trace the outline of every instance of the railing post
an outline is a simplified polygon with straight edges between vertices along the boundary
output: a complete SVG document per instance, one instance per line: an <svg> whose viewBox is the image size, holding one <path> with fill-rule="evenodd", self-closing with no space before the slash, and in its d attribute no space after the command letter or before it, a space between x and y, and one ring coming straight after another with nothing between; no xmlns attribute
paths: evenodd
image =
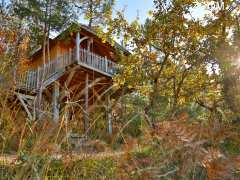
<svg viewBox="0 0 240 180"><path fill-rule="evenodd" d="M90 51L87 50L87 64L89 65L90 64L91 56Z"/></svg>
<svg viewBox="0 0 240 180"><path fill-rule="evenodd" d="M108 72L108 61L105 55L105 71Z"/></svg>
<svg viewBox="0 0 240 180"><path fill-rule="evenodd" d="M68 61L67 65L70 65L72 60L71 59L72 55L71 57L71 47L69 50L69 54Z"/></svg>
<svg viewBox="0 0 240 180"><path fill-rule="evenodd" d="M27 81L26 86L27 91L28 90L29 84L29 69L27 72L26 83Z"/></svg>
<svg viewBox="0 0 240 180"><path fill-rule="evenodd" d="M37 85L36 89L39 89L40 75L40 68L38 66L37 71Z"/></svg>

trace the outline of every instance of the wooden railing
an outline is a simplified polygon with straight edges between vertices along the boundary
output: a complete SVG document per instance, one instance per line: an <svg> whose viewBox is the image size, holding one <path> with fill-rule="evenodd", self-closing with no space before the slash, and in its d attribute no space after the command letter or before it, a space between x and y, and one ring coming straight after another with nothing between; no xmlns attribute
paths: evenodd
<svg viewBox="0 0 240 180"><path fill-rule="evenodd" d="M88 51L84 49L80 49L80 62L87 65L100 71L108 74L113 75L115 70L115 63L109 60L105 57L102 57L94 53Z"/></svg>
<svg viewBox="0 0 240 180"><path fill-rule="evenodd" d="M97 71L106 75L112 76L114 73L116 64L110 60L109 60L94 53L88 51L84 49L80 49L79 55L80 59L78 61L76 58L76 51L77 50L73 49L59 57L54 60L52 60L36 69L31 69L25 72L18 75L16 82L17 89L23 89L29 91L36 91L47 86L64 74L65 70L66 67L72 64L76 64L77 63L86 67L92 70Z"/></svg>

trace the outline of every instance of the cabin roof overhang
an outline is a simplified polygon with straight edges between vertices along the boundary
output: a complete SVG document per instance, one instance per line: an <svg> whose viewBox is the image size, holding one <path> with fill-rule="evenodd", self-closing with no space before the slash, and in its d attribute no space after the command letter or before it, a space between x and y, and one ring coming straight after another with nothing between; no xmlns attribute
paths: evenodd
<svg viewBox="0 0 240 180"><path fill-rule="evenodd" d="M92 29L92 28L80 23L75 22L70 25L64 30L58 34L55 38L49 40L50 46L54 45L55 44L64 37L70 36L73 33L81 32L87 34L91 37L93 37L99 40L102 44L106 45L111 48L115 50L121 51L122 52L126 55L130 55L131 53L125 48L115 41L114 42L114 46L112 46L112 44L109 39L104 43L97 33L97 32ZM42 51L42 47L40 47L36 49L31 53L32 58L37 55L39 55Z"/></svg>

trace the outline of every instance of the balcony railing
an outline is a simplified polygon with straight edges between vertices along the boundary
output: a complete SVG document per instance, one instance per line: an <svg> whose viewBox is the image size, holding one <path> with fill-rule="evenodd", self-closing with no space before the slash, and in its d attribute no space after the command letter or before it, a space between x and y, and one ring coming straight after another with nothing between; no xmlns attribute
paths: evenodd
<svg viewBox="0 0 240 180"><path fill-rule="evenodd" d="M29 91L36 91L47 86L64 74L65 70L66 67L73 64L79 64L91 70L98 71L98 72L108 76L112 76L114 74L115 70L116 64L110 60L104 57L102 57L96 54L91 52L84 49L80 49L79 56L79 60L76 59L76 50L74 49L60 56L54 60L52 60L36 69L31 69L25 72L18 75L16 85L18 90L19 89L23 89Z"/></svg>
<svg viewBox="0 0 240 180"><path fill-rule="evenodd" d="M110 75L113 75L115 70L115 63L111 61L104 57L102 57L94 53L88 51L84 49L80 49L80 62L81 64L85 64L95 69Z"/></svg>

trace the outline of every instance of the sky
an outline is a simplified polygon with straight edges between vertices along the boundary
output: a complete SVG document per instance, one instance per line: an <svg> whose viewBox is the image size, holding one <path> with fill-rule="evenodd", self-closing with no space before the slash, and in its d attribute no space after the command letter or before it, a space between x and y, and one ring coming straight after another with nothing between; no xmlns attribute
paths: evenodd
<svg viewBox="0 0 240 180"><path fill-rule="evenodd" d="M154 5L153 0L116 0L116 5L115 9L117 10L125 8L125 16L130 22L136 19L137 15L140 19L141 23L145 23L144 22L147 17L149 11L153 9L154 9ZM201 18L205 15L207 11L201 6L197 6L196 8L192 9L191 13L194 18Z"/></svg>
<svg viewBox="0 0 240 180"><path fill-rule="evenodd" d="M124 9L125 15L125 16L128 20L130 22L136 19L136 17L139 17L141 23L145 23L144 22L147 17L149 11L153 9L154 9L154 5L153 0L116 0L116 6L113 8L116 10ZM201 17L199 18L203 17L206 12L203 7L196 7L192 12L193 17L197 18ZM9 3L10 0L5 0L6 3Z"/></svg>
<svg viewBox="0 0 240 180"><path fill-rule="evenodd" d="M119 10L120 9L125 9L125 17L129 20L127 21L132 21L136 19L137 15L139 17L141 22L143 23L147 16L149 10L150 10L154 7L153 4L153 0L116 0L116 5L115 9Z"/></svg>

